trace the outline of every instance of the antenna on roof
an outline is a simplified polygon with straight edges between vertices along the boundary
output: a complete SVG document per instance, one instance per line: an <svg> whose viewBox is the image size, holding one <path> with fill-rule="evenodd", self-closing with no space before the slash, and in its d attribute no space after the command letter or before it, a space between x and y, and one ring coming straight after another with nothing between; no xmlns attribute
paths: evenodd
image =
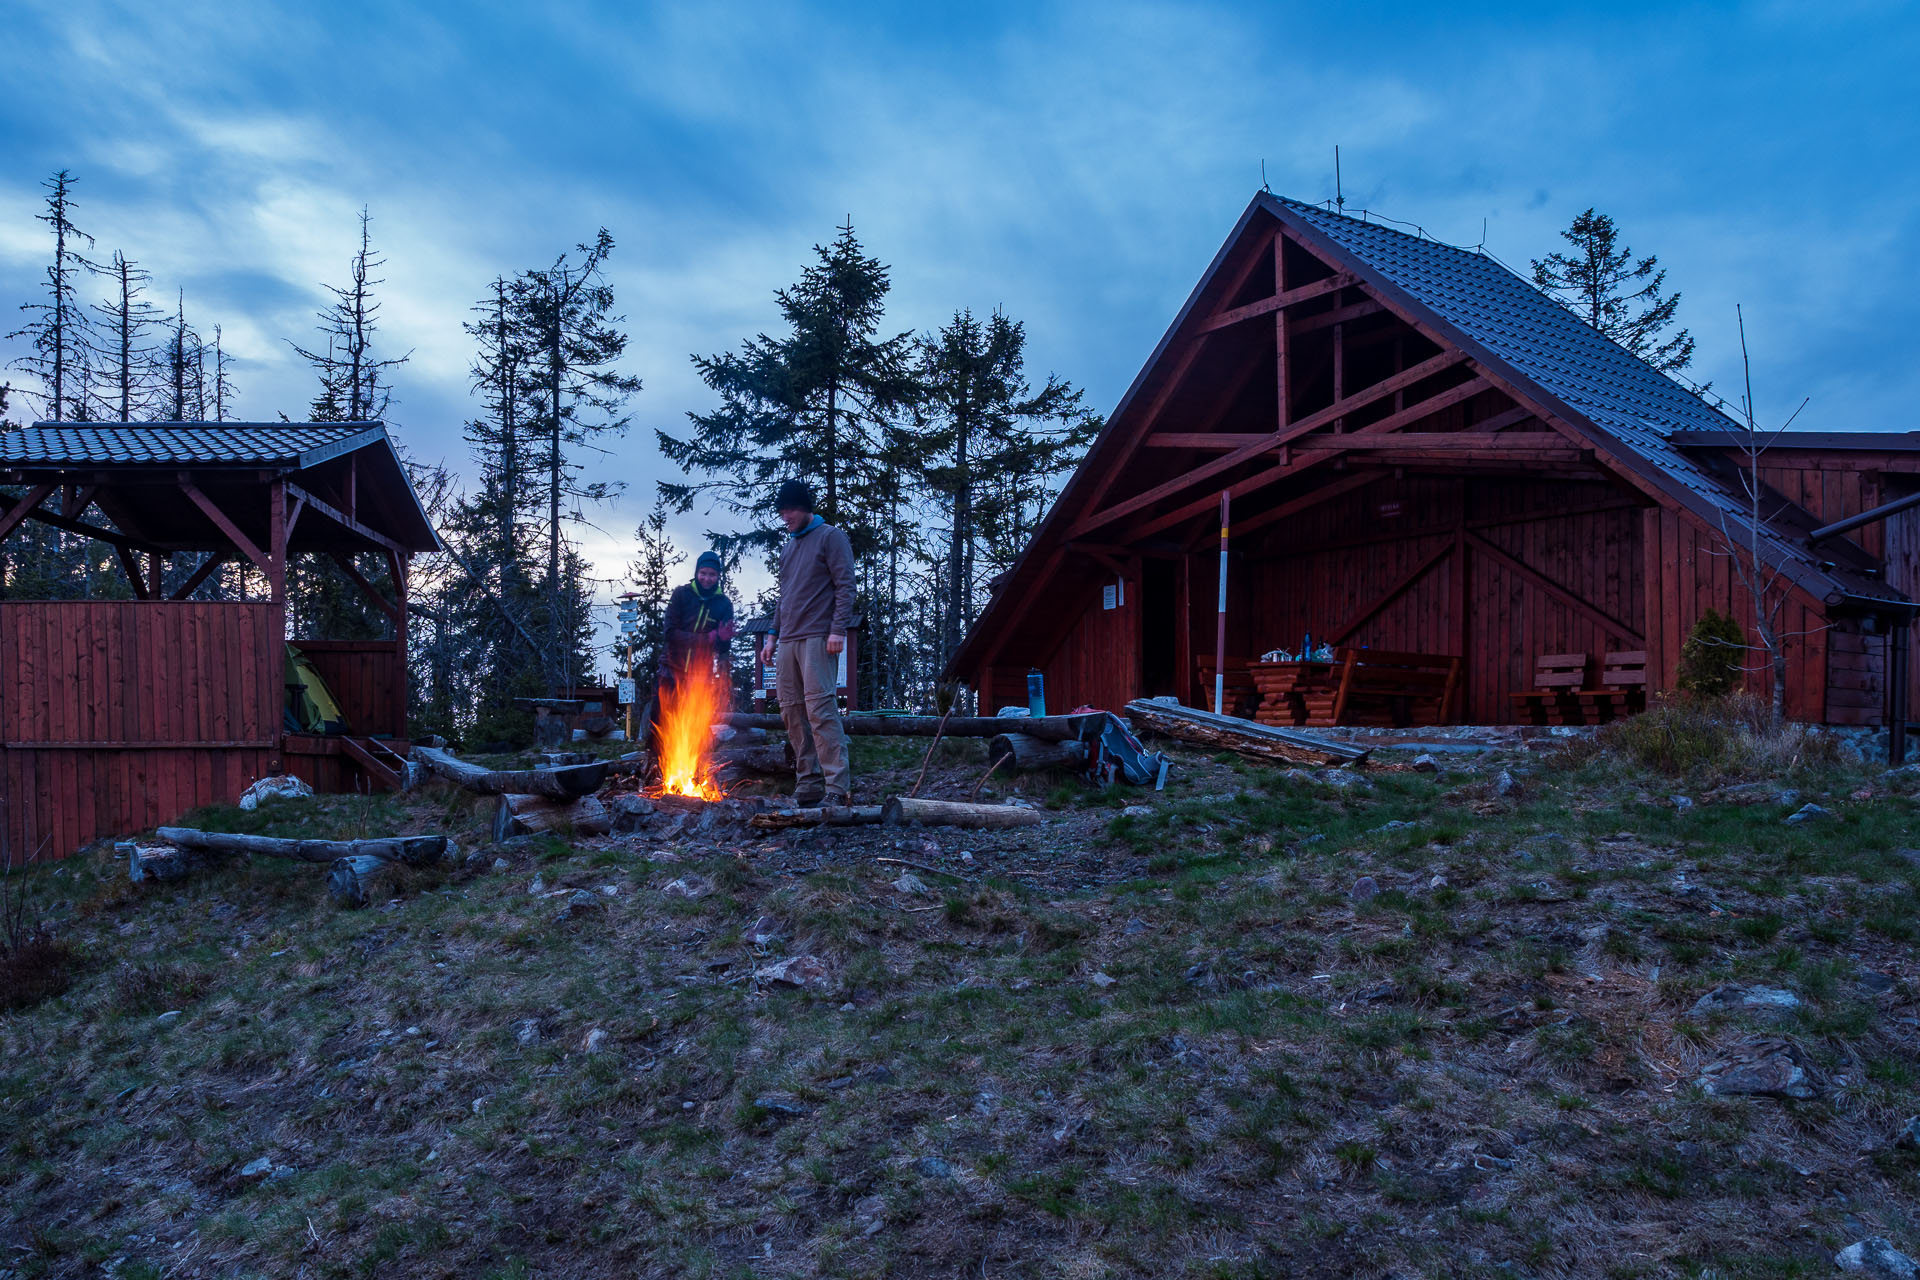
<svg viewBox="0 0 1920 1280"><path fill-rule="evenodd" d="M1340 155L1339 145L1334 146L1336 174L1336 195L1335 200L1336 212L1344 212L1344 199L1342 187Z"/></svg>
<svg viewBox="0 0 1920 1280"><path fill-rule="evenodd" d="M1262 191L1271 195L1271 189L1267 178L1264 159L1260 160L1260 167L1262 182Z"/></svg>

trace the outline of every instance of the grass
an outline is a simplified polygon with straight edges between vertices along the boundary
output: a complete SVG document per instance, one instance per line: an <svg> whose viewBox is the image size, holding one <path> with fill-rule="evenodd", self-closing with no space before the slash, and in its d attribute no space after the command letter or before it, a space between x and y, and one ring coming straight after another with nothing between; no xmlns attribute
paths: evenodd
<svg viewBox="0 0 1920 1280"><path fill-rule="evenodd" d="M1858 970L1908 975L1920 879L1894 852L1910 843L1912 801L1837 761L1798 767L1794 785L1836 813L1825 828L1785 827L1780 805L1649 805L1674 788L1629 746L1487 762L1522 777L1517 797L1493 797L1484 776L1378 772L1366 791L1299 785L1261 768L1184 755L1164 796L1066 787L1059 821L1003 844L873 832L874 844L683 844L660 866L626 843L526 842L494 851L512 870L421 881L390 909L333 911L305 868L244 865L134 893L105 855L31 873L36 915L79 957L68 988L0 1019L0 1242L17 1274L499 1275L1780 1275L1824 1273L1850 1213L1907 1247L1916 1161L1888 1140L1920 1100L1907 1029L1911 992L1863 995ZM333 835L444 824L466 843L485 815L462 799L429 793L200 814L199 823ZM1838 1087L1814 1103L1707 1097L1691 1085L1704 1063L1752 1035L1789 1035ZM763 954L820 954L836 976L827 993L758 990L750 925L764 915L788 938ZM1803 1003L1788 1016L1687 1012L1705 991L1731 982L1787 986ZM537 871L549 889L617 887L595 910L566 920L526 890ZM863 743L865 768L913 777L926 743ZM939 866L930 895L902 895L878 855ZM969 788L984 765L959 747L929 777ZM697 901L660 895L668 879L699 876L716 890ZM239 1173L261 1155L291 1172L267 1181ZM1659 1250L1623 1257L1619 1238L1661 1241Z"/></svg>

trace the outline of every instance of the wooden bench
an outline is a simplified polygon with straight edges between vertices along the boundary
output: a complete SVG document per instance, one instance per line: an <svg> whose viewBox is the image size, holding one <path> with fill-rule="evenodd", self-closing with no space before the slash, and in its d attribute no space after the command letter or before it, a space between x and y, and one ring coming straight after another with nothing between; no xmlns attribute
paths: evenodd
<svg viewBox="0 0 1920 1280"><path fill-rule="evenodd" d="M1225 711L1249 719L1259 700L1259 692L1246 658L1228 655L1225 660L1224 675ZM1203 707L1209 711L1213 706L1215 659L1213 654L1207 653L1195 657Z"/></svg>
<svg viewBox="0 0 1920 1280"><path fill-rule="evenodd" d="M1304 698L1307 725L1372 725L1399 727L1445 723L1450 718L1460 679L1462 660L1452 656L1343 647L1336 652L1331 690L1310 692Z"/></svg>
<svg viewBox="0 0 1920 1280"><path fill-rule="evenodd" d="M1616 651L1605 654L1598 688L1581 690L1577 696L1586 714L1587 721L1596 723L1636 714L1645 709L1647 680L1646 671L1646 651Z"/></svg>
<svg viewBox="0 0 1920 1280"><path fill-rule="evenodd" d="M1523 722L1538 725L1585 723L1585 711L1579 700L1579 693L1587 683L1588 654L1584 653L1542 655L1537 659L1532 691L1509 694L1517 715Z"/></svg>

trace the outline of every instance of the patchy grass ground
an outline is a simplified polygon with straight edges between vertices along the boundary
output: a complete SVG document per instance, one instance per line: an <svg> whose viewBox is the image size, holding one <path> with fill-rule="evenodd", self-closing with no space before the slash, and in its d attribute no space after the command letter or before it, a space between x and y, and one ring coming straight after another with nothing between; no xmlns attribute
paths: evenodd
<svg viewBox="0 0 1920 1280"><path fill-rule="evenodd" d="M517 842L367 912L330 909L315 868L242 865L181 886L132 886L104 853L30 876L40 908L84 960L66 993L0 1019L0 1266L19 1276L1610 1276L1825 1276L1836 1248L1871 1233L1920 1253L1920 1157L1892 1140L1919 1103L1920 868L1911 860L1917 779L1813 761L1782 783L1730 787L1639 772L1602 747L1555 759L1489 759L1442 775L1381 771L1367 787L1335 788L1253 765L1183 756L1167 794L1019 783L1056 815L1047 826L1011 833L843 831L727 843ZM340 835L444 827L467 844L484 826L480 805L437 786L402 800L344 798L200 816L208 825ZM1695 1083L1707 1064L1757 1037L1791 1046L1818 1086L1813 1099L1711 1096ZM912 780L923 744L861 743L860 792L876 798ZM753 970L802 952L827 961L830 990L770 990ZM1703 994L1730 983L1792 992L1792 1009L1691 1012ZM963 796L984 769L972 744L946 749L928 792ZM1783 818L1811 798L1833 816L1791 827Z"/></svg>

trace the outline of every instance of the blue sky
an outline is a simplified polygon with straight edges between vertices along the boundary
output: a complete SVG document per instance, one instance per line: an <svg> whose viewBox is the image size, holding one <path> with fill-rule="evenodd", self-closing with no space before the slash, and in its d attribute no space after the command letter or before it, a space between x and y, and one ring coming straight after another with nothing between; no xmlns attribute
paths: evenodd
<svg viewBox="0 0 1920 1280"><path fill-rule="evenodd" d="M775 324L772 297L845 216L894 272L893 325L929 329L959 307L1002 308L1028 325L1032 365L1083 385L1093 407L1111 409L1266 172L1274 190L1314 201L1333 194L1333 146L1340 144L1348 203L1419 224L1443 240L1486 244L1515 267L1557 246L1555 232L1589 204L1615 216L1635 249L1659 253L1701 349L1695 372L1730 390L1739 379L1734 304L1746 307L1762 419L1776 420L1810 396L1800 427L1920 429L1914 242L1920 226L1920 120L1911 89L1920 60L1920 17L1913 4L1847 0L1699 5L963 4L130 5L11 0L0 41L0 311L31 295L46 255L37 184L57 166L78 173L81 226L148 267L166 297L178 286L197 325L224 325L247 418L300 412L312 390L286 339L307 340L323 282L342 280L363 202L386 257L386 349L415 353L398 378L397 430L415 454L465 467L467 310L494 275L542 263L605 224L618 240L612 274L633 340L627 367L646 381L611 469L631 485L586 544L602 574L621 572L631 529L661 471L651 432L711 403L687 362Z"/></svg>

